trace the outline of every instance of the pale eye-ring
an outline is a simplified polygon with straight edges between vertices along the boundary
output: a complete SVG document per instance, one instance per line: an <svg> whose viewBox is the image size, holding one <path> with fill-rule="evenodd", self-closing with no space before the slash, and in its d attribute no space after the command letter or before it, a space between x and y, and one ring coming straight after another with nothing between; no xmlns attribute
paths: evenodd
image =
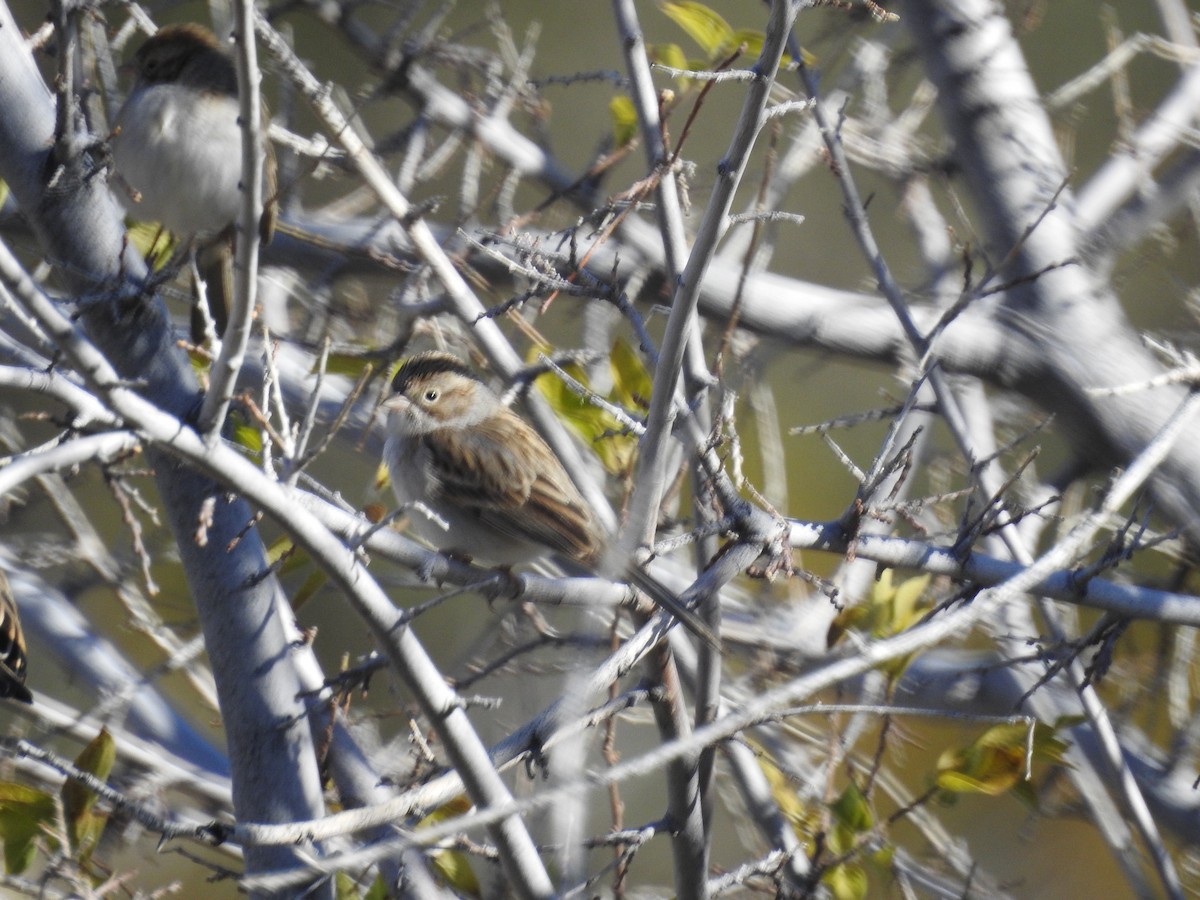
<svg viewBox="0 0 1200 900"><path fill-rule="evenodd" d="M436 401L439 396L439 391L434 388L430 388L425 391L423 396L425 401L431 403Z"/></svg>

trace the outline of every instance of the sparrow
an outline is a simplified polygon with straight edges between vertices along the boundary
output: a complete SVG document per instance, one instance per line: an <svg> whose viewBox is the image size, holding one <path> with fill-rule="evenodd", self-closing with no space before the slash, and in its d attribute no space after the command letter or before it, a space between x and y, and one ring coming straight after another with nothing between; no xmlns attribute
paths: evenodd
<svg viewBox="0 0 1200 900"><path fill-rule="evenodd" d="M128 66L135 79L117 116L112 145L114 168L129 190L116 193L129 214L139 220L157 222L180 238L215 235L231 226L239 216L242 172L237 75L233 59L211 31L197 24L165 25L143 43ZM275 161L272 147L264 138L264 190L266 205L259 229L264 241L271 239L275 225Z"/></svg>
<svg viewBox="0 0 1200 900"><path fill-rule="evenodd" d="M199 260L212 291L222 298L209 304L218 335L224 334L233 287L232 252L233 226L240 214L242 174L240 110L235 62L211 31L197 24L165 25L143 43L128 66L135 80L119 112L111 143L114 167L122 188L114 192L131 218L159 223L193 250L196 239L208 243ZM264 212L258 226L262 242L269 243L276 225L276 160L264 128L263 151ZM195 343L204 342L203 317L193 308L192 332ZM259 103L263 123L270 121L265 105Z"/></svg>
<svg viewBox="0 0 1200 900"><path fill-rule="evenodd" d="M12 591L6 575L0 570L0 698L10 698L32 704L32 693L25 687L27 654L25 641Z"/></svg>
<svg viewBox="0 0 1200 900"><path fill-rule="evenodd" d="M447 553L506 566L530 561L548 553L557 554L595 571L608 545L608 537L561 463L535 429L509 407L458 358L443 352L426 352L407 359L396 371L383 407L388 413L384 460L397 501L408 508L413 529L430 544ZM719 649L719 642L708 625L639 567L630 564L625 575L696 634Z"/></svg>

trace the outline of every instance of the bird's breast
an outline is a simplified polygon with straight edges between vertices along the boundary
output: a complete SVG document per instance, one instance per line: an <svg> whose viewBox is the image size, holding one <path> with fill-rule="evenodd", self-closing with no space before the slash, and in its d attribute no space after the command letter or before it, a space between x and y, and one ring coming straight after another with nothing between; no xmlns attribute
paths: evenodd
<svg viewBox="0 0 1200 900"><path fill-rule="evenodd" d="M133 91L120 111L112 148L115 168L136 195L116 194L131 216L141 221L158 222L180 235L218 232L236 219L240 206L241 156L242 131L238 123L238 105L235 97L198 91L176 85L157 85Z"/></svg>

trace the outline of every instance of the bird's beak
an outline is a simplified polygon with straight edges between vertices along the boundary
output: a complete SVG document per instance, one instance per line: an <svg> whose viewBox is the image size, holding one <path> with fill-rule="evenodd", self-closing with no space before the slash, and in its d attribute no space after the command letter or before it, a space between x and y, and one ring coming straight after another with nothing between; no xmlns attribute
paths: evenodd
<svg viewBox="0 0 1200 900"><path fill-rule="evenodd" d="M412 406L411 402L403 393L396 393L389 397L380 405L390 413L403 413L408 411Z"/></svg>

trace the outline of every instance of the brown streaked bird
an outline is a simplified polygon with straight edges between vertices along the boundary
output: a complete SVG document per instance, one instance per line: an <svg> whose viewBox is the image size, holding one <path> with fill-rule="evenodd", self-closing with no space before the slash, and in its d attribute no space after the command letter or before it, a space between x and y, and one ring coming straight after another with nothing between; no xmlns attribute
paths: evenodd
<svg viewBox="0 0 1200 900"><path fill-rule="evenodd" d="M408 508L414 531L441 551L501 565L527 562L552 551L594 570L600 563L608 538L557 457L532 426L511 409L458 358L442 352L426 352L405 360L393 377L392 392L382 405L389 412L384 457L396 499ZM720 644L710 628L666 589L633 564L623 573L696 634L717 648Z"/></svg>
<svg viewBox="0 0 1200 900"><path fill-rule="evenodd" d="M12 591L6 575L0 570L0 698L10 698L32 704L32 693L25 687L27 654L25 641Z"/></svg>
<svg viewBox="0 0 1200 900"><path fill-rule="evenodd" d="M233 59L211 31L197 24L165 25L143 43L128 66L134 74L134 82L117 116L112 148L115 168L130 190L116 195L134 219L160 223L180 238L216 235L236 221L240 211L242 170L240 114L236 68ZM275 158L264 129L264 214L259 227L264 241L269 240L275 228ZM261 107L264 126L269 120L265 107Z"/></svg>

